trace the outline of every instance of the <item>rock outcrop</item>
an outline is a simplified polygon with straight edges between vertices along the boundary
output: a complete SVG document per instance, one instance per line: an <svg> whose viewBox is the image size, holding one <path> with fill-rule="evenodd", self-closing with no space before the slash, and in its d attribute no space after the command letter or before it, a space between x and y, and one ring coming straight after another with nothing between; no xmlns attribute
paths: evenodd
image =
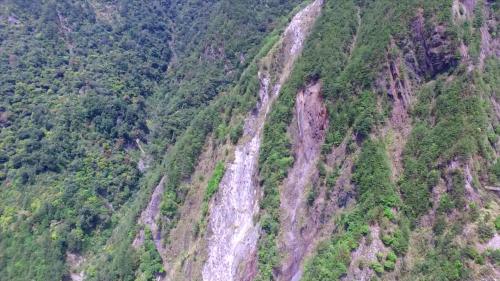
<svg viewBox="0 0 500 281"><path fill-rule="evenodd" d="M291 133L293 137L293 146L295 162L291 169L280 193L281 197L282 228L281 251L285 257L282 264L279 280L300 280L300 268L307 250L318 229L318 225L308 225L307 210L307 188L318 174L317 165L325 135L325 131L328 125L328 115L321 96L321 86L320 82L314 82L298 93L296 98L295 117L291 127Z"/></svg>
<svg viewBox="0 0 500 281"><path fill-rule="evenodd" d="M458 64L458 60L455 54L457 47L456 43L452 38L450 31L443 25L430 25L433 26L427 29L423 10L420 10L411 25L412 40L414 44L419 73L418 74L422 77L433 77L440 73L444 72Z"/></svg>
<svg viewBox="0 0 500 281"><path fill-rule="evenodd" d="M164 249L161 237L161 230L159 227L157 222L160 214L160 207L164 190L164 185L165 177L162 178L154 190L150 200L146 208L142 212L139 218L138 223L141 227L141 228L133 242L133 247L137 248L141 246L144 242L145 238L145 228L147 227L151 230L153 241L165 264L167 264L164 255L163 257Z"/></svg>

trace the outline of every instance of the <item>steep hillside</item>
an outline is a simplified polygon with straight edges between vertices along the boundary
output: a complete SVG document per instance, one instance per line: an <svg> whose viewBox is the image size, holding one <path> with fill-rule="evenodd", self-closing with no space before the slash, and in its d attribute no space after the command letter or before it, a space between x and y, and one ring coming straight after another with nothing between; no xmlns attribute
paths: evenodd
<svg viewBox="0 0 500 281"><path fill-rule="evenodd" d="M360 19L348 19L341 24L351 23L351 30L335 33L337 41L346 32L352 37L336 44L346 63L332 71L307 67L304 76L311 77L300 84L303 88L313 79L325 85L323 94L329 104L330 128L325 143L324 158L318 162L319 180L310 181L312 192L307 215L302 223L301 233L306 240L316 225L326 230L317 236L320 243L306 263L302 280L393 280L498 280L498 248L493 221L498 220L498 195L490 186L495 185L498 143L498 132L492 124L497 118L494 114L498 85L498 41L496 34L498 11L495 3L479 1L401 1L396 7L388 1L337 1L331 4L330 18L337 18L348 8L359 11ZM304 61L317 67L316 55L321 53L320 43L311 47L311 55L305 50ZM336 207L327 207L329 199L338 202ZM323 208L319 220L314 219L318 208ZM297 162L301 158L292 150L288 150ZM325 19L324 27L334 22ZM323 194L324 184L330 193ZM287 174L293 177L293 167ZM271 141L280 140L276 134ZM348 149L342 148L346 140ZM339 153L343 159L338 163Z"/></svg>
<svg viewBox="0 0 500 281"><path fill-rule="evenodd" d="M268 1L265 7L257 1L147 1L35 1L7 0L0 4L0 85L2 96L0 107L1 122L0 169L1 189L0 268L2 280L59 280L70 275L68 268L75 253L77 261L84 255L84 264L92 263L96 253L106 253L106 262L86 275L101 280L134 279L141 254L107 238L132 234L129 239L133 239L133 222L144 204L144 194L158 183L158 173L168 170L173 174L165 182L171 189L178 185L178 181L190 173L206 134L213 125L192 121L194 115L200 115L199 120L207 120L200 108L232 86L262 46L264 37L276 28L293 7L295 2ZM179 148L166 162L180 164L178 169L168 169L161 165L165 153L175 142ZM198 146L188 131L183 143L176 139L190 126L200 140ZM255 12L251 17L241 12L249 9ZM103 251L104 244L114 245ZM183 163L177 162L176 157L182 157ZM212 120L216 125L224 120ZM143 153L137 148L142 145Z"/></svg>
<svg viewBox="0 0 500 281"><path fill-rule="evenodd" d="M500 280L500 97L500 40L498 36L500 13L497 0L363 0L265 1L191 0L187 1L71 0L4 0L0 5L0 280L456 280Z"/></svg>

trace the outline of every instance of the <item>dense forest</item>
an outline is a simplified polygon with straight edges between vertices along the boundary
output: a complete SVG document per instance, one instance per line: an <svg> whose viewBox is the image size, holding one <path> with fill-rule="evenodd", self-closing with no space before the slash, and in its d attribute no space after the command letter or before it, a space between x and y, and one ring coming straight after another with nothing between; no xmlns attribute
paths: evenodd
<svg viewBox="0 0 500 281"><path fill-rule="evenodd" d="M500 73L499 4L490 0L352 0L285 1L281 0L145 0L4 0L0 2L0 280L224 280L205 268L217 239L229 239L239 251L226 253L234 268L229 270L232 280L500 280L500 97ZM255 214L250 222L256 230L256 239L218 237L215 210L232 193L232 203L243 205L237 191L248 184L255 191ZM240 163L240 152L252 145L257 148L258 162ZM242 177L238 164L250 179L234 186L229 177ZM314 97L314 85L319 87L318 97ZM241 226L238 221L231 227L237 231Z"/></svg>

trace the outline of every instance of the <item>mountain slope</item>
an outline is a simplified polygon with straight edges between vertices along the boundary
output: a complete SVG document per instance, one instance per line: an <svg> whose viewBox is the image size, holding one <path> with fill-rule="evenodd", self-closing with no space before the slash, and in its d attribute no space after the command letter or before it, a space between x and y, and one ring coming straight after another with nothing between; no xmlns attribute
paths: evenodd
<svg viewBox="0 0 500 281"><path fill-rule="evenodd" d="M2 1L0 18L1 30L2 89L1 112L2 139L1 150L2 209L1 246L2 279L11 280L57 280L68 274L66 259L67 253L87 254L92 259L113 233L132 231L130 227L113 231L128 216L136 216L140 211L142 194L157 183L155 173L162 169L160 163L166 151L186 129L199 108L236 80L255 54L264 37L293 6L293 2L269 1L265 9L258 7L256 17L240 17L241 10L257 6L255 2L200 1L179 2L151 1L145 4L141 1L15 1ZM131 249L112 247L119 253L120 262L105 262L100 279L132 279L139 260ZM177 173L182 176L191 171L190 162L195 160L196 148L188 158L185 152L193 147L179 149L186 163ZM152 171L142 175L136 164L140 161ZM192 63L194 57L211 67L211 71ZM142 156L136 146L141 143L145 150ZM170 176L168 184L173 187L178 183ZM209 50L215 48L222 53L214 55ZM222 25L227 34L218 33ZM220 44L211 46L205 42Z"/></svg>
<svg viewBox="0 0 500 281"><path fill-rule="evenodd" d="M404 0L397 3L388 0L262 1L203 1L47 0L41 1L3 0L0 9L0 280L500 280L499 127L500 123L498 3L488 0Z"/></svg>

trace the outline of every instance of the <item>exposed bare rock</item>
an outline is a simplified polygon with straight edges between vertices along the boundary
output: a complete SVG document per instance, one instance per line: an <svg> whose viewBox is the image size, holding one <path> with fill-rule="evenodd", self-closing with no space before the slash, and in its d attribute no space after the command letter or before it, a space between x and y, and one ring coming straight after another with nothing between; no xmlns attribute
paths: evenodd
<svg viewBox="0 0 500 281"><path fill-rule="evenodd" d="M500 192L500 187L496 186L485 186L484 188L488 190L493 191Z"/></svg>
<svg viewBox="0 0 500 281"><path fill-rule="evenodd" d="M402 72L402 68L404 67L404 63L399 55L400 54L394 54L388 53L386 58L387 60L387 75L389 79L389 94L394 101L396 109L393 109L392 119L395 123L395 126L402 126L402 123L406 122L408 115L406 111L410 104L411 100L411 84L408 78L404 72ZM395 49L396 47L395 43L391 39L391 49Z"/></svg>
<svg viewBox="0 0 500 281"><path fill-rule="evenodd" d="M335 223L332 221L332 217L345 207L346 207L353 197L354 191L351 181L353 165L353 160L359 151L359 148L352 152L348 153L347 148L347 143L354 137L349 134L340 145L334 148L332 152L327 158L327 165L339 168L339 175L333 188L329 188L324 185L317 186L317 190L318 194L312 206L308 206L307 210L302 210L298 213L303 213L304 217L295 218L296 222L300 227L298 234L294 236L295 240L298 244L294 246L297 250L292 251L290 255L284 259L281 271L288 269L283 276L279 272L278 279L285 280L299 281L302 276L303 272L304 261L312 254L320 243L330 238L336 227ZM310 184L316 184L318 177L317 171L310 176L309 180ZM283 233L281 239L291 239L286 236L287 233ZM293 276L290 272L294 272Z"/></svg>
<svg viewBox="0 0 500 281"><path fill-rule="evenodd" d="M266 57L262 63L264 68L268 73L272 81L276 81L281 85L286 81L292 70L295 60L300 54L303 48L306 38L314 24L316 19L319 15L324 0L316 0L295 15L278 43L273 48L270 54Z"/></svg>
<svg viewBox="0 0 500 281"><path fill-rule="evenodd" d="M469 14L473 14L476 3L476 0L460 0L460 3L465 7L465 11Z"/></svg>
<svg viewBox="0 0 500 281"><path fill-rule="evenodd" d="M269 107L269 99L275 92L269 92L269 78L261 76L261 104L256 115L252 115L245 121L245 130L242 142L236 148L234 161L228 166L219 186L219 191L210 205L208 249L208 258L203 270L203 280L235 280L238 275L238 271L242 270L241 265L257 252L256 244L258 237L258 228L253 219L259 210L258 201L258 183L256 179L259 149L263 123Z"/></svg>
<svg viewBox="0 0 500 281"><path fill-rule="evenodd" d="M226 149L232 149L225 146L217 147L214 142L214 138L209 137L206 143L194 173L186 189L189 190L184 203L180 208L179 213L179 221L173 229L169 233L169 237L170 243L166 244L165 255L168 261L167 276L169 280L201 280L203 263L206 256L206 241L203 233L205 229L196 230L195 226L199 223L205 191L209 180L209 176L213 173L216 163L223 160Z"/></svg>
<svg viewBox="0 0 500 281"><path fill-rule="evenodd" d="M469 160L469 163L466 163L463 170L464 172L465 187L466 195L469 201L476 202L480 202L481 198L477 190L478 187L474 187L473 184L473 177L472 172L470 167L471 165Z"/></svg>
<svg viewBox="0 0 500 281"><path fill-rule="evenodd" d="M138 162L137 167L138 168L140 172L144 173L149 167L152 160L151 156L146 153L141 144L141 141L138 139L136 139L136 143L138 148L139 148L141 155L140 153L140 158Z"/></svg>
<svg viewBox="0 0 500 281"><path fill-rule="evenodd" d="M467 20L471 20L474 16L475 0L454 0L452 6L453 17L455 24L460 25ZM469 47L461 39L458 49L460 53L463 64L467 65L467 71L470 72L475 68L473 60L469 53Z"/></svg>
<svg viewBox="0 0 500 281"><path fill-rule="evenodd" d="M467 198L468 205L472 202L479 204L481 203L481 197L478 192L476 187L473 186L473 178L471 169L472 163L472 159L466 161L452 160L448 165L444 178L447 184L447 189L450 190L454 188L452 184L452 180L450 176L451 172L458 170L459 171L463 172L464 179L464 183L465 195Z"/></svg>
<svg viewBox="0 0 500 281"><path fill-rule="evenodd" d="M326 161L328 165L333 167L336 166L340 166L345 159L346 158L347 150L347 145L349 138L347 137L342 141L343 142L333 149L332 148L332 152L326 157Z"/></svg>
<svg viewBox="0 0 500 281"><path fill-rule="evenodd" d="M488 249L495 250L499 250L500 248L500 236L497 232L490 240L485 243L479 244L476 245L478 249L482 252L486 251Z"/></svg>
<svg viewBox="0 0 500 281"><path fill-rule="evenodd" d="M66 263L68 264L70 273L69 278L73 281L83 281L85 277L84 271L80 268L85 261L85 259L80 255L75 253L67 252L66 255Z"/></svg>
<svg viewBox="0 0 500 281"><path fill-rule="evenodd" d="M273 101L279 93L282 84L287 78L293 66L294 62L301 52L305 39L321 9L322 0L316 0L295 15L274 50L276 55L272 57L272 66L262 70L259 74L261 85L259 93L260 101L256 110L245 120L244 133L242 139L236 148L234 160L227 168L219 186L219 191L210 205L210 210L208 244L208 257L202 272L203 280L250 280L257 272L256 261L258 232L259 228L254 222L254 218L259 209L258 200L261 194L256 176L257 172L258 157L264 122ZM276 81L275 85L270 81Z"/></svg>
<svg viewBox="0 0 500 281"><path fill-rule="evenodd" d="M420 9L411 25L412 40L415 47L415 52L419 67L419 74L423 77L428 76L432 77L449 69L458 63L455 54L457 47L452 39L448 30L443 25L435 25L429 29L426 26L423 9Z"/></svg>
<svg viewBox="0 0 500 281"><path fill-rule="evenodd" d="M107 23L112 23L113 21L117 21L119 18L119 13L117 13L118 7L117 8L117 3L114 1L102 1L92 0L88 2L91 5L98 20Z"/></svg>
<svg viewBox="0 0 500 281"><path fill-rule="evenodd" d="M413 84L418 83L420 79L417 75L418 71L418 67L415 63L413 50L405 45L406 56L402 54L395 42L391 40L386 57L386 64L377 80L377 89L386 92L392 102L392 111L389 121L378 133L380 137L389 138L390 142L388 146L388 154L392 164L393 180L397 180L401 174L403 169L402 163L403 151L407 140L412 128L409 113L410 108L414 98L413 89Z"/></svg>
<svg viewBox="0 0 500 281"><path fill-rule="evenodd" d="M21 21L18 19L16 15L12 14L9 17L8 15L7 21L9 25L14 26L18 26L22 25Z"/></svg>
<svg viewBox="0 0 500 281"><path fill-rule="evenodd" d="M473 17L474 14L475 0L454 0L452 6L452 10L454 19L460 21L464 21Z"/></svg>
<svg viewBox="0 0 500 281"><path fill-rule="evenodd" d="M353 199L355 191L354 192L354 187L351 181L352 179L352 174L354 166L354 159L360 150L357 146L356 150L349 155L344 158L339 165L340 169L339 171L339 175L336 181L333 191L331 191L329 197L334 199L332 203L326 204L325 209L325 214L329 214L332 215L338 208L342 208L346 207L351 199Z"/></svg>
<svg viewBox="0 0 500 281"><path fill-rule="evenodd" d="M431 197L432 207L427 214L423 215L421 219L420 220L420 225L424 227L432 227L434 224L436 218L437 208L438 210L440 200L442 197L447 191L447 189L446 182L441 178L436 186L432 188Z"/></svg>
<svg viewBox="0 0 500 281"><path fill-rule="evenodd" d="M138 162L137 167L140 172L145 172L147 170L148 166L149 165L145 162L144 158L141 157Z"/></svg>
<svg viewBox="0 0 500 281"><path fill-rule="evenodd" d="M137 235L132 243L133 247L137 248L141 246L144 242L145 236L145 232L144 228L147 227L150 229L153 237L153 241L162 259L165 267L166 261L163 253L164 253L161 236L161 230L157 224L158 218L160 214L160 207L164 190L164 185L165 177L162 177L159 183L155 188L146 209L143 210L139 219L138 224L142 226L142 228Z"/></svg>
<svg viewBox="0 0 500 281"><path fill-rule="evenodd" d="M363 237L357 249L351 253L351 262L347 274L343 279L345 281L367 281L372 279L374 272L369 266L371 262L377 261L377 253L387 253L388 251L384 245L380 238L380 227L377 225L371 225L370 228L370 239L367 239L367 237Z"/></svg>
<svg viewBox="0 0 500 281"><path fill-rule="evenodd" d="M479 59L479 70L484 68L485 59L490 56L500 57L500 39L498 36L492 37L490 30L495 30L499 27L494 14L492 11L491 3L489 1L485 1L485 5L483 11L486 19L480 29L481 37L481 41Z"/></svg>
<svg viewBox="0 0 500 281"><path fill-rule="evenodd" d="M307 221L306 191L307 185L311 183L313 177L317 176L317 165L325 135L328 119L327 112L320 93L321 86L318 81L309 85L298 93L296 98L295 115L291 128L293 139L293 147L295 162L291 169L280 193L281 197L282 228L280 248L285 257L282 264L278 280L294 280L299 269L307 249L318 227L306 227Z"/></svg>
<svg viewBox="0 0 500 281"><path fill-rule="evenodd" d="M9 66L13 68L17 67L18 63L18 58L15 54L11 53L13 54L9 54L8 61Z"/></svg>
<svg viewBox="0 0 500 281"><path fill-rule="evenodd" d="M9 121L10 112L6 111L3 111L6 109L0 108L0 125L1 127L5 127L9 125L10 122Z"/></svg>

